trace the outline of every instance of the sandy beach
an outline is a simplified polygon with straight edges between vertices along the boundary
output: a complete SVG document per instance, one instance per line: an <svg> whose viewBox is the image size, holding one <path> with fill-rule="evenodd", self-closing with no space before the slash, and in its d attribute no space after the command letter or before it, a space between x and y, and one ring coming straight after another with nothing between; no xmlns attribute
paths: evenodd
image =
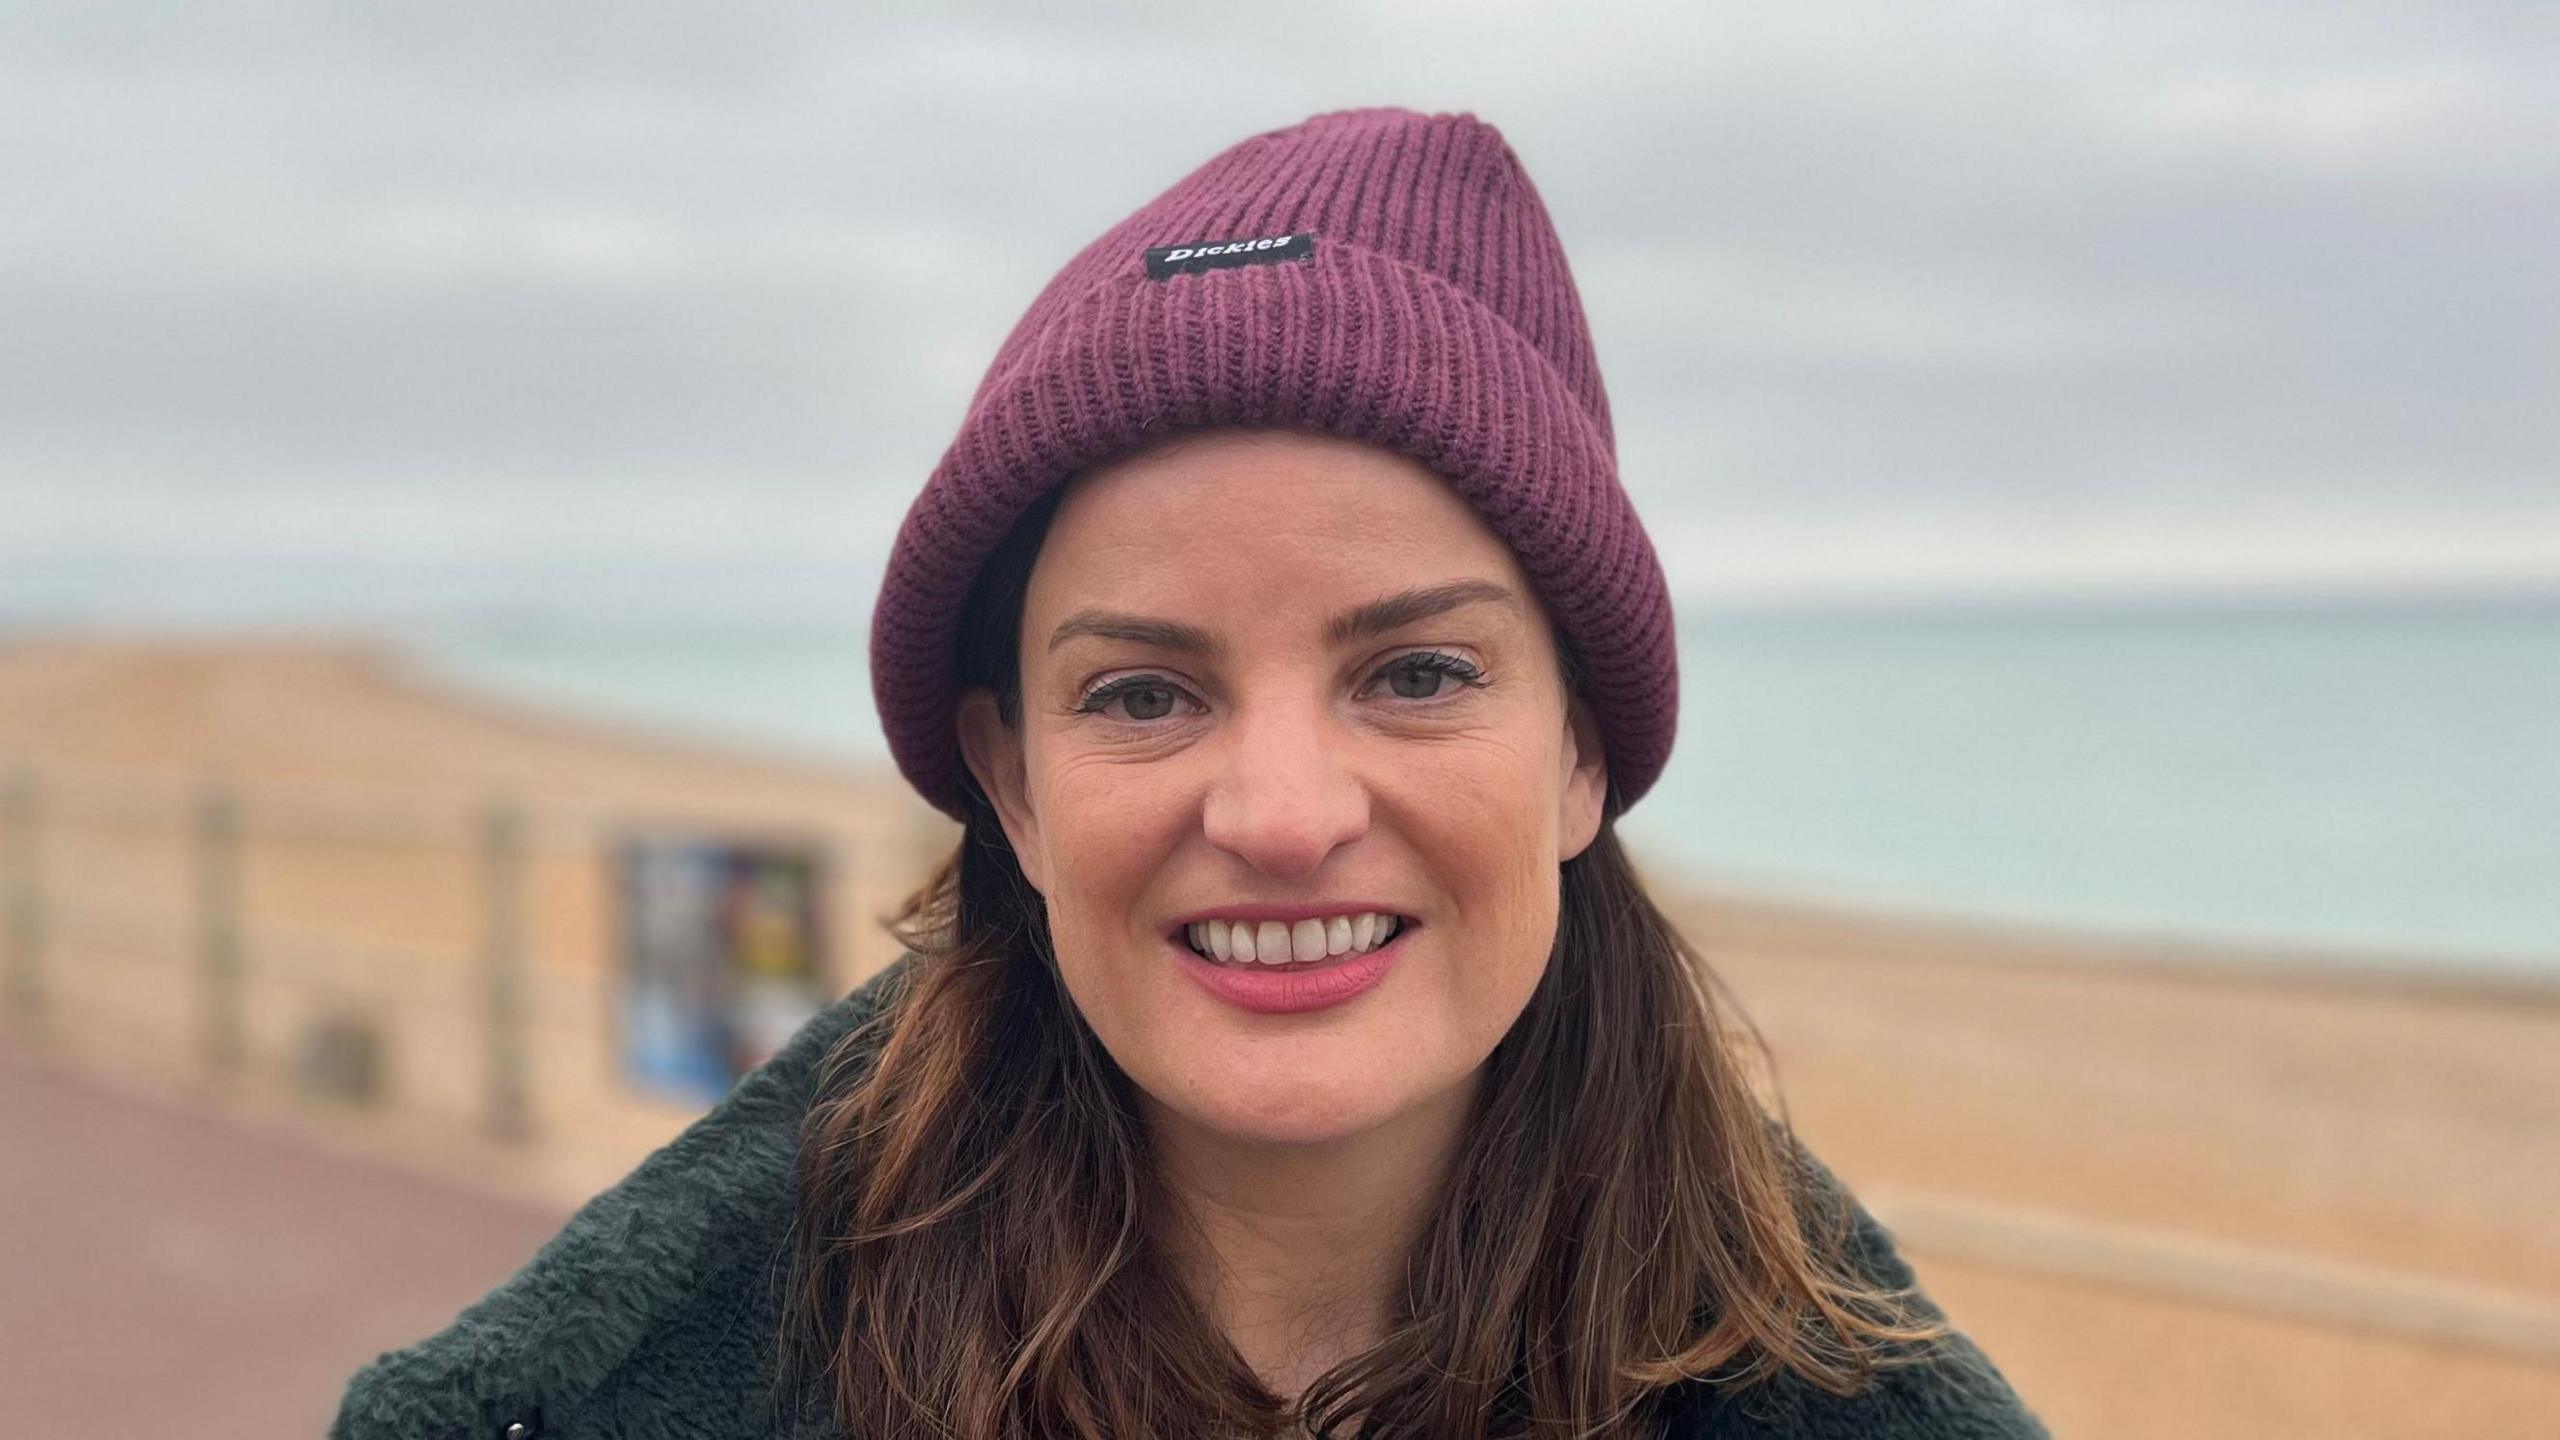
<svg viewBox="0 0 2560 1440"><path fill-rule="evenodd" d="M1806 1138L1895 1232L1931 1292L2001 1365L2058 1436L2098 1437L2514 1434L2560 1411L2560 990L2331 969L2248 956L1808 909L1697 888L1647 870L1770 1045L1780 1095ZM626 1090L613 1060L610 840L649 826L797 840L830 853L831 984L848 987L896 954L877 923L955 834L891 776L774 759L564 719L435 690L354 641L22 639L0 647L0 906L7 907L13 1050L112 1084L215 1102L240 1122L562 1211L613 1181L696 1112ZM493 804L522 817L527 1135L489 1134L487 820ZM208 1062L205 806L228 803L235 824L241 1063ZM390 1062L383 1101L363 1107L304 1094L293 1063L319 1020L352 1017L380 1029Z"/></svg>

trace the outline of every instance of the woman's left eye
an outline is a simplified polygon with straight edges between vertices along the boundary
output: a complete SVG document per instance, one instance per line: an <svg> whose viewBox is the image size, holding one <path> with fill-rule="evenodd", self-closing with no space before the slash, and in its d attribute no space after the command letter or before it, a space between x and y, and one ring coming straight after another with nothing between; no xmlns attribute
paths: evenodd
<svg viewBox="0 0 2560 1440"><path fill-rule="evenodd" d="M1482 684L1482 671L1461 657L1434 651L1424 651L1401 656L1380 669L1376 676L1391 677L1390 686L1401 699L1433 699L1445 691L1440 682L1445 678L1455 680L1462 686L1476 686ZM1409 680L1418 688L1410 691L1404 687Z"/></svg>

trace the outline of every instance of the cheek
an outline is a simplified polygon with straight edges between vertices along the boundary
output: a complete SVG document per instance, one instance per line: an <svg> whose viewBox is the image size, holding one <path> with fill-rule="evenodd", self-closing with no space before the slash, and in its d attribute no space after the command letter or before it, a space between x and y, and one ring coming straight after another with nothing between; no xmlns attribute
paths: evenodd
<svg viewBox="0 0 2560 1440"><path fill-rule="evenodd" d="M1160 777L1151 775L1146 766L1069 761L1056 765L1035 780L1034 803L1041 817L1041 842L1058 891L1050 901L1074 909L1112 900L1127 901L1143 888L1181 837L1186 822L1180 806L1160 791Z"/></svg>
<svg viewBox="0 0 2560 1440"><path fill-rule="evenodd" d="M1059 968L1074 996L1102 1031L1112 1030L1112 1017L1142 1009L1150 987L1162 980L1156 938L1138 919L1151 912L1149 900L1181 835L1181 819L1174 807L1148 800L1138 766L1068 765L1054 770L1039 788L1036 801L1044 818L1040 833L1049 879L1045 899Z"/></svg>
<svg viewBox="0 0 2560 1440"><path fill-rule="evenodd" d="M1389 772L1396 814L1405 817L1430 848L1423 853L1443 856L1452 885L1504 887L1555 862L1557 804L1554 768L1561 760L1553 746L1545 748L1507 740L1422 751L1402 758Z"/></svg>
<svg viewBox="0 0 2560 1440"><path fill-rule="evenodd" d="M1507 1029L1538 984L1552 949L1558 914L1558 857L1553 776L1539 771L1540 757L1515 748L1496 754L1477 753L1409 768L1399 780L1399 814L1452 913L1437 952L1446 967L1437 978L1438 1007L1461 1020L1468 1044L1489 1046Z"/></svg>

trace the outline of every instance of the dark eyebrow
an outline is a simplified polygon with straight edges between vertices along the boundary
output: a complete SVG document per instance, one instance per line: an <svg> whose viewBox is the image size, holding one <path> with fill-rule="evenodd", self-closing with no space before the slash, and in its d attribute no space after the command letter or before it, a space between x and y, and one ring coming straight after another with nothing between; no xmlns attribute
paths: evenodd
<svg viewBox="0 0 2560 1440"><path fill-rule="evenodd" d="M1473 603L1492 602L1508 605L1516 612L1520 609L1517 595L1501 584L1479 579L1465 579L1430 587L1419 588L1364 604L1327 622L1326 639L1333 644L1384 634L1412 623Z"/></svg>
<svg viewBox="0 0 2560 1440"><path fill-rule="evenodd" d="M1066 619L1054 630L1047 648L1053 652L1075 636L1084 635L1123 640L1148 647L1201 655L1215 655L1219 648L1208 632L1192 625L1088 608Z"/></svg>
<svg viewBox="0 0 2560 1440"><path fill-rule="evenodd" d="M1435 586L1421 587L1361 605L1329 620L1324 631L1330 645L1382 634L1472 603L1495 602L1520 610L1518 595L1506 586L1480 579L1466 579ZM1047 647L1051 652L1078 635L1090 635L1188 654L1215 656L1220 648L1209 632L1195 626L1129 614L1088 609L1069 617L1054 630Z"/></svg>

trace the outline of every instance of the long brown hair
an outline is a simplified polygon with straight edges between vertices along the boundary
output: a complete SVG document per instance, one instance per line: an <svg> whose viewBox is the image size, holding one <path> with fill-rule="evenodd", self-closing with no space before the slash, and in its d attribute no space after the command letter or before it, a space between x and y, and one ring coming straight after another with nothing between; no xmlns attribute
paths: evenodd
<svg viewBox="0 0 2560 1440"><path fill-rule="evenodd" d="M1847 1261L1848 1207L1819 1202L1786 1123L1760 1107L1736 1050L1765 1046L1703 960L1651 901L1615 832L1622 801L1612 789L1596 840L1560 868L1560 919L1543 980L1492 1055L1467 1137L1406 1262L1389 1334L1294 1397L1273 1396L1175 1275L1157 1227L1177 1212L1161 1186L1127 1078L1082 1019L1057 974L1042 896L1028 883L986 798L973 786L960 845L890 923L911 968L897 999L831 1056L803 1132L781 1341L786 1385L819 1379L841 1425L860 1440L1029 1440L1277 1434L1294 1421L1320 1436L1466 1437L1626 1435L1669 1386L1696 1376L1740 1388L1788 1371L1837 1394L1854 1394L1877 1366L1919 1361L1948 1328L1912 1291L1880 1288ZM1008 724L1019 724L1018 628L1023 591L1063 485L1023 516L982 572L964 631L963 682L991 687ZM1568 695L1577 668L1558 637Z"/></svg>

